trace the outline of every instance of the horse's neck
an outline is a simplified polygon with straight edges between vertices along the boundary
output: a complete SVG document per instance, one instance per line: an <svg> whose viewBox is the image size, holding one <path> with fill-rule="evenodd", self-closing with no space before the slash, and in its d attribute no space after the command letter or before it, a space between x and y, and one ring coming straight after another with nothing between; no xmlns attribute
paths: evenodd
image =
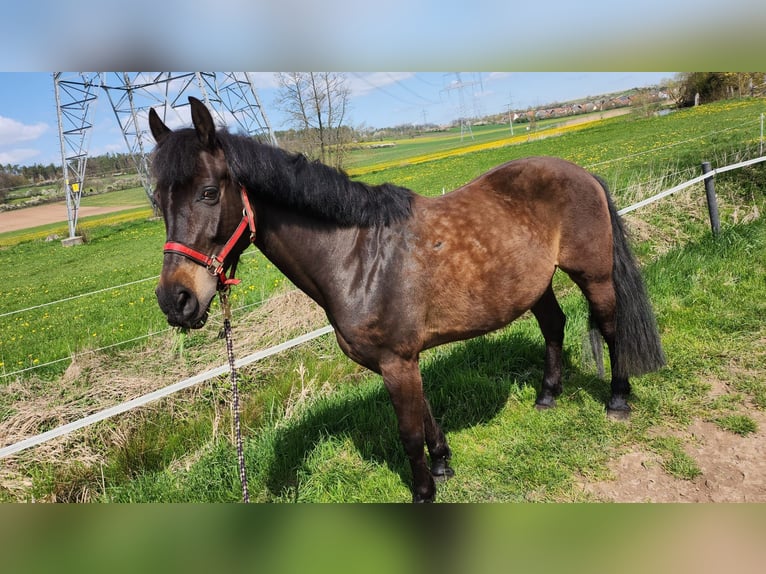
<svg viewBox="0 0 766 574"><path fill-rule="evenodd" d="M328 289L338 288L343 282L343 269L350 261L359 232L357 228L340 228L328 223L272 205L260 205L255 208L258 215L258 231L256 245L273 264L292 282L324 308Z"/></svg>

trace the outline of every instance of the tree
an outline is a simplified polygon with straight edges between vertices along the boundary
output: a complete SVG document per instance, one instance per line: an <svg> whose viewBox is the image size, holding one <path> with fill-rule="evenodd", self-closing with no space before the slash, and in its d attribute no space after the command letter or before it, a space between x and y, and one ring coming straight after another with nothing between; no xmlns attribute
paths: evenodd
<svg viewBox="0 0 766 574"><path fill-rule="evenodd" d="M345 129L344 124L349 106L350 91L346 84L346 79L343 74L331 72L292 72L277 74L279 86L278 106L289 115L291 126L301 134L302 149L298 150L313 158L340 168L351 130Z"/></svg>
<svg viewBox="0 0 766 574"><path fill-rule="evenodd" d="M764 72L686 72L678 75L677 80L679 88L679 105L684 106L693 106L698 93L701 104L727 98L757 95L763 90L764 78Z"/></svg>

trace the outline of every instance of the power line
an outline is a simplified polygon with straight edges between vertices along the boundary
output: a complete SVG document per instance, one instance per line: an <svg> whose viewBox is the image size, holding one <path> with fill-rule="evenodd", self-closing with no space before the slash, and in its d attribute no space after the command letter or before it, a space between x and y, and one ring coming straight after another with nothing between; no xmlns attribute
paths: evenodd
<svg viewBox="0 0 766 574"><path fill-rule="evenodd" d="M433 83L428 81L424 79L420 73L416 73L414 77L421 82L431 87L440 88L442 88L442 85L437 83Z"/></svg>
<svg viewBox="0 0 766 574"><path fill-rule="evenodd" d="M390 73L387 73L388 77L398 85L405 90L428 103L433 105L437 105L442 102L437 102L421 95L402 82L402 81L392 77Z"/></svg>
<svg viewBox="0 0 766 574"><path fill-rule="evenodd" d="M382 86L374 84L361 74L354 72L353 75L370 86L374 90L379 91L392 98L412 107L421 107L422 104L415 103L407 100L387 90Z"/></svg>

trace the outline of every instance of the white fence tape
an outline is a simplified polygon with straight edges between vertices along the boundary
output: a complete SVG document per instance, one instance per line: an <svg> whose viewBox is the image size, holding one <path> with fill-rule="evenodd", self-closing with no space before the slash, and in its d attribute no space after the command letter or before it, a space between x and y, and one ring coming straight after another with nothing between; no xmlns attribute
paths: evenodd
<svg viewBox="0 0 766 574"><path fill-rule="evenodd" d="M23 440L0 449L0 458L3 458L106 419L144 405L228 372L228 365L222 365L153 392L106 409L78 420ZM620 215L633 211L720 173L766 161L766 156L763 156L716 169L618 211ZM235 362L237 368L244 366L306 342L333 331L332 327L328 325L270 348L256 352Z"/></svg>
<svg viewBox="0 0 766 574"><path fill-rule="evenodd" d="M6 457L26 449L65 435L95 423L144 405L228 372L230 367L226 364L196 375L155 391L111 407L43 433L36 435L0 449L0 458ZM244 366L281 352L333 331L332 327L328 325L270 348L253 353L235 362L237 368Z"/></svg>
<svg viewBox="0 0 766 574"><path fill-rule="evenodd" d="M630 212L645 206L665 197L702 181L719 173L720 173L766 161L766 156L762 156L757 158L714 169L700 176L694 178L630 206L617 211L621 215Z"/></svg>

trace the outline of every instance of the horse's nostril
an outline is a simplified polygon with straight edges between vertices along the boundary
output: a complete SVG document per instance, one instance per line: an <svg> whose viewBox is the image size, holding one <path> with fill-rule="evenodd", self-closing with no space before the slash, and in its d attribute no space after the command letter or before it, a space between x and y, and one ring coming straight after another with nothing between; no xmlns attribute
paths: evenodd
<svg viewBox="0 0 766 574"><path fill-rule="evenodd" d="M183 290L179 290L176 296L176 309L182 310L186 305L190 297L189 291Z"/></svg>
<svg viewBox="0 0 766 574"><path fill-rule="evenodd" d="M191 292L185 289L180 289L176 295L176 310L184 316L190 316L196 313L197 309L197 303L196 299Z"/></svg>

